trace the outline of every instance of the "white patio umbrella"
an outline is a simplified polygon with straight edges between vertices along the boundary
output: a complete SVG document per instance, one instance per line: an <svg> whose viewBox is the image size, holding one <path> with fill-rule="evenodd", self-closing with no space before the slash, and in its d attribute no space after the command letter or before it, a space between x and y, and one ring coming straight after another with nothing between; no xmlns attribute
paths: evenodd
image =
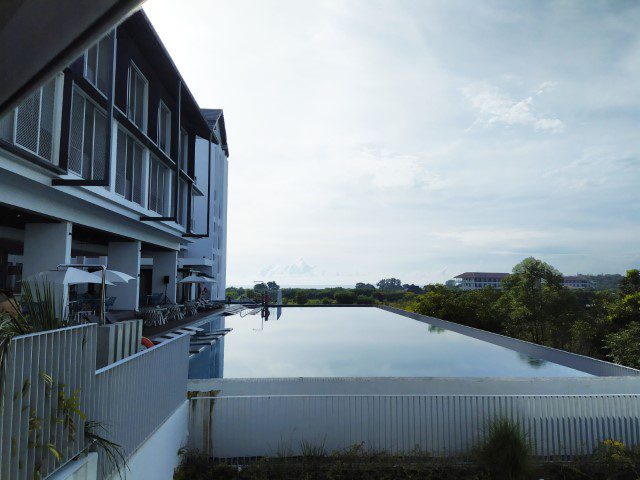
<svg viewBox="0 0 640 480"><path fill-rule="evenodd" d="M198 275L189 275L183 279L178 282L179 283L214 283L217 281L216 280L210 277Z"/></svg>
<svg viewBox="0 0 640 480"><path fill-rule="evenodd" d="M113 284L118 283L128 283L129 281L134 279L134 277L122 272L117 271L113 270L105 270L105 277L107 282L112 282ZM99 272L95 272L96 276L100 277L101 272L97 271Z"/></svg>
<svg viewBox="0 0 640 480"><path fill-rule="evenodd" d="M25 279L28 282L44 282L44 281L57 284L68 285L91 283L94 284L101 284L102 280L100 276L83 270L72 267L69 267L64 270L49 270L40 272ZM106 285L115 285L107 280Z"/></svg>

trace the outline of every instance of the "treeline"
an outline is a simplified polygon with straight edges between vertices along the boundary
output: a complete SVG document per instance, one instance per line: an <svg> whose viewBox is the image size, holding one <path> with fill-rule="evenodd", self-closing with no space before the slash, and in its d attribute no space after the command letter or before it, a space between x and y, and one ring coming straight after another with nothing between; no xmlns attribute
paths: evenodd
<svg viewBox="0 0 640 480"><path fill-rule="evenodd" d="M396 278L381 279L376 285L365 283L357 283L355 288L332 287L319 289L307 288L282 288L282 303L286 305L306 305L339 304L348 305L355 304L368 305L381 303L386 304L404 301L408 293L410 298L414 294L427 291L415 285L403 284ZM226 290L227 297L236 300L244 299L260 301L264 293L272 291L280 287L274 281L255 285L254 288L230 287Z"/></svg>

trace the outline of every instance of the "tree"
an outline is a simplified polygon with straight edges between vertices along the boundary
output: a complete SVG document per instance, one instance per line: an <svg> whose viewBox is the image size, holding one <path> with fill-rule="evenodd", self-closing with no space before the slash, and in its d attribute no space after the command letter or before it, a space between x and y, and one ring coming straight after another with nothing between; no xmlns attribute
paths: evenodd
<svg viewBox="0 0 640 480"><path fill-rule="evenodd" d="M454 322L464 323L467 316L459 299L461 292L455 291L438 284L439 285L426 285L427 292L423 295L419 296L412 308L413 311L421 314L443 319Z"/></svg>
<svg viewBox="0 0 640 480"><path fill-rule="evenodd" d="M339 304L352 304L356 301L356 297L355 293L347 290L343 290L341 291L337 291L334 295L335 300Z"/></svg>
<svg viewBox="0 0 640 480"><path fill-rule="evenodd" d="M639 291L640 291L640 271L637 269L631 269L626 272L626 276L621 279L619 285L619 290L622 295L630 295Z"/></svg>
<svg viewBox="0 0 640 480"><path fill-rule="evenodd" d="M407 292L418 294L423 293L422 289L418 286L413 284L405 284L401 287Z"/></svg>
<svg viewBox="0 0 640 480"><path fill-rule="evenodd" d="M302 305L306 304L308 300L308 297L306 293L302 290L298 290L296 293L295 298L296 303Z"/></svg>
<svg viewBox="0 0 640 480"><path fill-rule="evenodd" d="M632 293L624 295L619 301L612 306L610 316L610 320L616 327L621 328L633 322L640 322L640 290Z"/></svg>
<svg viewBox="0 0 640 480"><path fill-rule="evenodd" d="M268 288L266 284L262 282L254 285L254 291L258 293L262 293L266 291Z"/></svg>
<svg viewBox="0 0 640 480"><path fill-rule="evenodd" d="M373 291L375 290L375 286L371 284L367 283L358 282L357 284L356 282L355 289L358 290L369 291Z"/></svg>
<svg viewBox="0 0 640 480"><path fill-rule="evenodd" d="M382 279L377 283L377 287L381 290L386 291L395 291L402 290L402 282L398 279L392 277L387 279Z"/></svg>
<svg viewBox="0 0 640 480"><path fill-rule="evenodd" d="M272 290L276 290L280 288L278 284L274 281L270 281L266 283L268 284L267 285L268 289Z"/></svg>
<svg viewBox="0 0 640 480"><path fill-rule="evenodd" d="M551 265L530 256L515 266L511 274L503 282L503 293L500 303L509 318L505 329L507 334L543 344L551 340L561 340L557 337L552 337L552 332L567 335L568 328L563 331L561 325L564 319L563 305L567 302L568 290L563 285L563 275Z"/></svg>
<svg viewBox="0 0 640 480"><path fill-rule="evenodd" d="M640 341L637 340L640 338L640 322L632 322L624 328L614 333L609 334L605 338L605 346L610 352L608 356L616 363L619 363L636 369L640 368Z"/></svg>

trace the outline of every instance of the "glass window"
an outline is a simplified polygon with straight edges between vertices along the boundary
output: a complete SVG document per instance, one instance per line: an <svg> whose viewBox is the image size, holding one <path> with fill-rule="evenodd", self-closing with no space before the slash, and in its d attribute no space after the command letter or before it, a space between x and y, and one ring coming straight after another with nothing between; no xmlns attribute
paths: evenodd
<svg viewBox="0 0 640 480"><path fill-rule="evenodd" d="M111 76L113 56L112 43L112 34L110 33L104 37L97 43L87 50L85 57L85 78L103 93L108 96L111 86Z"/></svg>
<svg viewBox="0 0 640 480"><path fill-rule="evenodd" d="M86 179L102 180L104 177L107 158L107 139L108 121L105 113L90 100L74 88L72 102L69 149L68 169Z"/></svg>
<svg viewBox="0 0 640 480"><path fill-rule="evenodd" d="M171 173L168 167L157 158L153 156L150 159L149 190L148 208L156 212L162 216L169 216L170 210L170 205L172 189Z"/></svg>
<svg viewBox="0 0 640 480"><path fill-rule="evenodd" d="M138 204L142 205L142 180L143 147L130 135L120 129L118 130L117 145L116 172L115 191L127 199Z"/></svg>
<svg viewBox="0 0 640 480"><path fill-rule="evenodd" d="M146 110L148 91L148 83L137 68L132 64L129 71L129 77L127 115L130 120L137 126L142 129L146 129L147 117Z"/></svg>
<svg viewBox="0 0 640 480"><path fill-rule="evenodd" d="M168 155L170 155L171 131L171 113L167 106L160 100L158 112L158 147Z"/></svg>

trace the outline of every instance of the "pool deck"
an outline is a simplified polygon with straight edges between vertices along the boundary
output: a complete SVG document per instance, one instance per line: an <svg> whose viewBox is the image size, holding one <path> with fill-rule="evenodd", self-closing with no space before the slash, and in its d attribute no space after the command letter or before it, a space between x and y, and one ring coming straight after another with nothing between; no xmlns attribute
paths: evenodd
<svg viewBox="0 0 640 480"><path fill-rule="evenodd" d="M166 333L177 329L183 327L195 325L200 323L212 316L223 314L227 311L227 307L223 308L199 312L195 315L185 317L184 320L167 322L166 324L157 326L143 326L143 336L151 339Z"/></svg>

